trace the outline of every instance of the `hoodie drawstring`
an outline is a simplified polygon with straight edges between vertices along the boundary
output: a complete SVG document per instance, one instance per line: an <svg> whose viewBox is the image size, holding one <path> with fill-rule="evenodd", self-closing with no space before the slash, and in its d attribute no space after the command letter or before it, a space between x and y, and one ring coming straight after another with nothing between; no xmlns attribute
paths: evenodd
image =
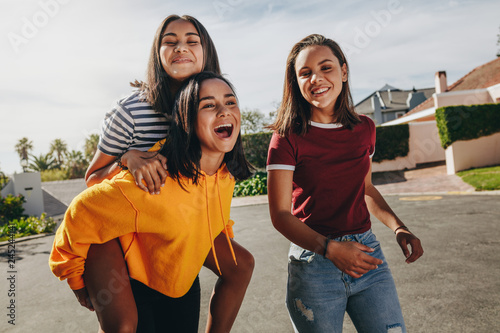
<svg viewBox="0 0 500 333"><path fill-rule="evenodd" d="M205 189L206 199L207 217L209 230L209 234L211 242L211 246L216 265L220 275L222 275L218 261L215 248L214 239L211 226L210 219L210 215L208 199L208 184L206 174L204 177ZM227 231L226 227L221 199L220 193L219 182L218 180L219 170L216 174L216 184L218 195L219 203L221 214L224 233L226 237L233 259L237 266L237 262L236 257L229 237Z"/></svg>
<svg viewBox="0 0 500 333"><path fill-rule="evenodd" d="M219 184L219 173L217 173L216 176L216 182L218 194L219 203L222 220L223 228L225 232L223 233L226 235L226 239L230 249L235 265L237 265L237 261L232 244L230 240L230 238L228 234L228 230L226 229L227 225L226 226L224 216L223 209L221 199ZM228 223L229 225L229 221L228 219Z"/></svg>

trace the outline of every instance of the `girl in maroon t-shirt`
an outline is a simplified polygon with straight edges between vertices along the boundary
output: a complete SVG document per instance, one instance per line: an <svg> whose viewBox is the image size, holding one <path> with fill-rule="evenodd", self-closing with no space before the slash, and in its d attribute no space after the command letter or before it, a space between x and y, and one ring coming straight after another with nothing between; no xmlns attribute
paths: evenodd
<svg viewBox="0 0 500 333"><path fill-rule="evenodd" d="M379 244L371 230L370 212L394 232L408 263L414 262L424 253L420 241L393 212L371 181L371 161L375 148L375 125L369 118L355 113L348 82L348 66L344 55L337 43L320 35L309 35L294 46L287 60L283 98L276 120L270 127L275 132L270 144L268 159L268 192L271 217L274 227L292 242L289 254L289 274L287 296L287 307L297 332L341 332L346 310L359 332L389 331L406 332L405 326L394 282Z"/></svg>

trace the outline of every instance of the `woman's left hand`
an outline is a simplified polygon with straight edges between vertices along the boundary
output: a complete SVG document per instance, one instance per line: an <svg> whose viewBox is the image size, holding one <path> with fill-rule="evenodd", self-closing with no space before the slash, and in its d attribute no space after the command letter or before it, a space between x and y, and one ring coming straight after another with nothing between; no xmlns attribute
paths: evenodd
<svg viewBox="0 0 500 333"><path fill-rule="evenodd" d="M411 263L415 261L423 255L423 249L420 240L413 234L407 230L398 230L397 232L396 239L402 250L404 255L407 259L406 260L407 263ZM411 249L411 254L407 246L410 245Z"/></svg>

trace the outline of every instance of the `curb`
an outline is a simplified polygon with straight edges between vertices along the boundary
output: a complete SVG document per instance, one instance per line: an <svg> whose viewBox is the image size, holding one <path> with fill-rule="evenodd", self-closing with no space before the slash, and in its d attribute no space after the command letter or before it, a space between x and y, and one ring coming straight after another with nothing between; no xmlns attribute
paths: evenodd
<svg viewBox="0 0 500 333"><path fill-rule="evenodd" d="M55 233L42 233L44 234L39 234L22 237L16 238L11 242L10 240L0 242L0 247L5 246L10 244L14 244L22 242L45 237L55 235Z"/></svg>

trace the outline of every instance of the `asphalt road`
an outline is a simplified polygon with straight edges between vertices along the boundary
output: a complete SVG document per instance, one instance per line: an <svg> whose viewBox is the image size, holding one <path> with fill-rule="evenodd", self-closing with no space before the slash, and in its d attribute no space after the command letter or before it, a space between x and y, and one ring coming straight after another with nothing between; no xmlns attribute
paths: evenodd
<svg viewBox="0 0 500 333"><path fill-rule="evenodd" d="M392 232L377 221L373 221L373 229L380 241L395 278L407 326L409 332L468 332L500 332L500 195L449 195L429 196L387 196L386 199L400 217L422 241L425 252L423 257L414 264L406 264ZM0 321L0 332L97 332L96 315L81 307L65 282L60 282L51 274L47 262L54 236L49 236L16 243L14 269L8 267L8 246L0 246L0 307L3 312ZM279 333L292 332L284 302L288 241L273 229L266 204L233 208L231 216L236 222L235 228L236 240L252 252L257 260L252 281L232 332L266 332ZM215 281L215 275L204 268L200 274L202 286L202 313L200 317L200 328L204 327L208 299ZM11 304L12 299L15 303L15 325L8 324ZM355 332L354 328L347 317L343 328L346 333ZM15 289L15 296L9 296L9 290Z"/></svg>

